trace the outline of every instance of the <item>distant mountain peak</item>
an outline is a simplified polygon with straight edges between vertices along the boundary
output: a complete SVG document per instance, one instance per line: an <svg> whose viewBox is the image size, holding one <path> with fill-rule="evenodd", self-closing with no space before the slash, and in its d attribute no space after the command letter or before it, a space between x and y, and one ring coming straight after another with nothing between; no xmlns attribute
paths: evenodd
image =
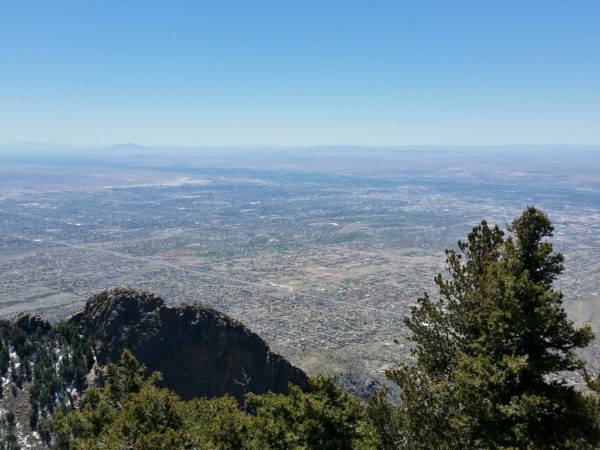
<svg viewBox="0 0 600 450"><path fill-rule="evenodd" d="M145 146L132 142L128 142L126 143L116 144L112 146L112 148L119 149L140 149L145 148Z"/></svg>

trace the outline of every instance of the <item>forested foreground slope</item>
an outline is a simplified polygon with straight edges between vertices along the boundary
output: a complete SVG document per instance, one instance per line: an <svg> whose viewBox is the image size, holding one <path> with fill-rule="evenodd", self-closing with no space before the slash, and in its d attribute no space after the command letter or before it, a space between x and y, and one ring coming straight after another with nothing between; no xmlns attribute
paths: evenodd
<svg viewBox="0 0 600 450"><path fill-rule="evenodd" d="M167 307L162 299L154 294L124 288L103 292L90 298L82 311L52 326L40 317L27 315L0 322L2 345L0 349L0 371L3 378L3 410L14 412L15 430L24 439L33 441L32 429L49 443L51 432L51 419L57 410L69 410L79 403L86 388L104 382L106 364L119 361L123 349L128 349L142 361L150 373L160 371L162 375L159 386L170 390L185 399L200 397L216 397L228 394L242 402L246 393L287 393L290 382L304 390L309 386L307 375L280 356L271 352L263 340L238 322L212 309L197 305L191 306Z"/></svg>
<svg viewBox="0 0 600 450"><path fill-rule="evenodd" d="M412 363L389 371L387 376L399 386L399 402L393 404L381 389L364 403L342 390L331 378L317 377L310 379L283 358L270 352L264 341L238 323L217 312L200 306L167 307L156 295L121 288L91 297L83 311L53 326L34 316L25 316L1 323L0 371L3 377L2 449L49 447L64 449L112 448L157 449L394 449L594 449L600 444L600 382L587 371L577 352L595 338L589 327L576 327L563 310L563 295L552 286L563 269L563 255L554 251L550 239L554 230L546 214L529 206L505 231L482 221L455 250L447 250L447 274L436 277L439 295L420 297L405 321L414 344ZM577 387L564 381L565 374L579 374L581 382Z"/></svg>

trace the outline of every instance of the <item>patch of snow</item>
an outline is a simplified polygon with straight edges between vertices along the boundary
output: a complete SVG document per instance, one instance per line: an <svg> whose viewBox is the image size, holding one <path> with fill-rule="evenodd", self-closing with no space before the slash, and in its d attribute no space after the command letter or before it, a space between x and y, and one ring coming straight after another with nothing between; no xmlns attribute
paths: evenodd
<svg viewBox="0 0 600 450"><path fill-rule="evenodd" d="M12 349L10 349L9 354L11 360L14 364L15 369L18 369L20 366L21 365L20 360L16 352Z"/></svg>

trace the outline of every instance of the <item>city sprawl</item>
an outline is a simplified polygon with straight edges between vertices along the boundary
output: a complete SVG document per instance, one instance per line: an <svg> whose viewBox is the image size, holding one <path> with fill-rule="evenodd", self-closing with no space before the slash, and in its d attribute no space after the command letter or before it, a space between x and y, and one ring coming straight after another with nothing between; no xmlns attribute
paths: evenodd
<svg viewBox="0 0 600 450"><path fill-rule="evenodd" d="M0 153L0 313L4 318L29 310L53 319L65 317L94 293L117 286L128 286L155 291L171 302L208 304L238 319L267 340L273 349L310 373L323 372L337 375L343 384L362 394L383 380L383 372L410 354L402 319L424 290L435 295L433 277L444 268L444 248L453 247L483 218L504 228L528 203L543 209L555 224L554 246L566 256L566 270L559 282L569 314L579 323L589 323L600 333L600 153L597 148L493 148L365 149L357 148L289 149L223 149L149 148L127 145L103 149L87 149L70 158L69 149L57 151L3 149ZM596 370L600 346L594 343L584 356Z"/></svg>

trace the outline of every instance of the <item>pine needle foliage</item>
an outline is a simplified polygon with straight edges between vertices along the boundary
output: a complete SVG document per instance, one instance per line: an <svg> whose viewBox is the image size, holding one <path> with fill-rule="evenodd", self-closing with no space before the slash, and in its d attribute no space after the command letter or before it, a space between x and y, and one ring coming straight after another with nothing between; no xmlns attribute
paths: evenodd
<svg viewBox="0 0 600 450"><path fill-rule="evenodd" d="M589 326L578 328L568 318L563 306L563 294L552 286L563 270L563 255L554 251L551 240L553 228L546 214L530 205L507 227L507 233L483 221L470 232L466 241L458 243L458 250L446 250L447 277L439 275L434 279L440 294L435 298L425 295L419 299L405 322L411 333L415 363L387 372L388 377L401 387L396 448L427 449L573 449L596 448L599 442L598 409L597 398L577 390L564 379L567 374L584 371L584 363L577 355L577 350L586 347L594 337Z"/></svg>
<svg viewBox="0 0 600 450"><path fill-rule="evenodd" d="M263 395L248 394L246 408L241 408L236 399L229 395L211 399L200 398L184 401L170 390L157 387L156 382L161 378L157 372L146 378L146 368L128 351L124 351L119 365L109 363L102 387L87 388L85 401L79 410L59 412L53 424L53 448L63 450L120 449L153 450L168 449L245 450L310 450L342 449L370 450L378 447L377 435L366 416L359 400L343 391L330 377L316 377L311 380L311 392L304 392L298 387L290 386L290 395L268 393Z"/></svg>

